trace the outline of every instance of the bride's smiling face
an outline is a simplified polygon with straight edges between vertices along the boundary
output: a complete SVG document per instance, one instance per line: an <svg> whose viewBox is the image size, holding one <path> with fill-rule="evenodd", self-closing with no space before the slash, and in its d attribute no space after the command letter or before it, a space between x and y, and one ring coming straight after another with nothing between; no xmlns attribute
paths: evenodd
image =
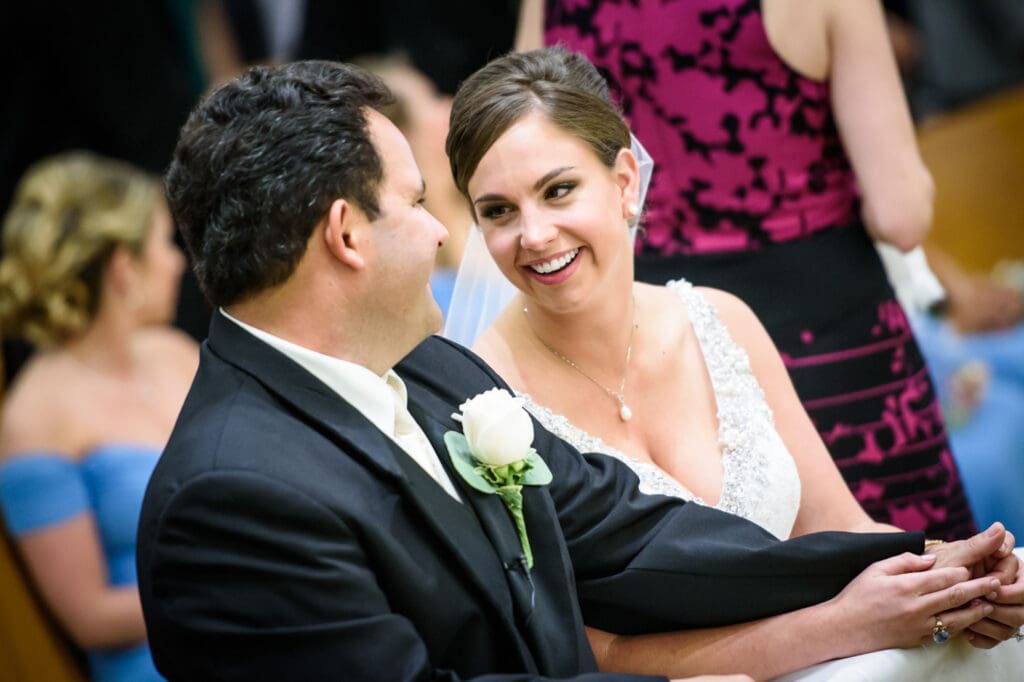
<svg viewBox="0 0 1024 682"><path fill-rule="evenodd" d="M628 150L621 150L611 168L605 165L586 143L560 129L542 114L535 111L518 120L486 151L469 181L467 189L488 249L503 274L532 301L553 312L574 312L591 301L606 287L618 287L625 292L632 277L632 255L626 219L637 198L636 160Z"/></svg>

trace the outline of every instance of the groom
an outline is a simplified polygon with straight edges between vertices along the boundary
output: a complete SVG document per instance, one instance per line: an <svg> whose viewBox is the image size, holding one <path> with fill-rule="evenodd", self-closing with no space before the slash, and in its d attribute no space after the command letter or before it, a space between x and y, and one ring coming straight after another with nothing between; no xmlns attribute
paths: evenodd
<svg viewBox="0 0 1024 682"><path fill-rule="evenodd" d="M920 534L850 535L831 532L780 543L752 523L694 504L638 493L630 470L607 457L581 455L534 423L533 445L552 473L550 484L524 488L523 512L534 563L528 568L513 519L499 497L468 486L451 463L443 436L463 429L451 416L466 399L505 383L469 351L435 336L441 315L429 292L429 276L446 230L423 209L424 184L404 138L379 112L391 99L383 84L357 69L323 61L254 69L202 101L184 127L167 179L169 201L215 313L194 385L147 491L138 536L139 587L153 654L159 670L172 680L372 680L572 677L598 679L582 623L628 633L735 623L829 599L868 563L905 551L921 552Z"/></svg>

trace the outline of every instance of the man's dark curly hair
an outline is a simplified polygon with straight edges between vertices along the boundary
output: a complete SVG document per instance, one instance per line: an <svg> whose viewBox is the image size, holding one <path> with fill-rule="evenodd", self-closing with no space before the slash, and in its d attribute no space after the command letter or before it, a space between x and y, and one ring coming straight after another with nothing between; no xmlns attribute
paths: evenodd
<svg viewBox="0 0 1024 682"><path fill-rule="evenodd" d="M371 220L379 216L378 186L383 174L382 162L368 134L366 110L386 107L394 98L381 80L357 67L326 61L304 61L276 67L256 67L210 94L196 107L182 129L166 179L168 202L192 258L196 277L213 306L231 305L288 279L304 253L313 228L337 198L343 198L359 206Z"/></svg>

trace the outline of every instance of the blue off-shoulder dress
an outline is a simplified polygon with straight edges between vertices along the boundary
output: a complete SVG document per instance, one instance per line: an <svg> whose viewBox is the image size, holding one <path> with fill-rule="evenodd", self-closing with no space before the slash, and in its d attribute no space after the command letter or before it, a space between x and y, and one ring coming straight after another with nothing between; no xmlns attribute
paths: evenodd
<svg viewBox="0 0 1024 682"><path fill-rule="evenodd" d="M71 460L56 453L28 452L11 457L0 466L0 507L9 532L16 538L63 523L83 514L94 514L107 564L109 585L116 586L137 584L135 553L138 518L146 486L160 454L158 450L147 446L112 444L99 447L78 461ZM86 651L93 682L143 682L163 679L156 670L147 645L143 644L129 648Z"/></svg>

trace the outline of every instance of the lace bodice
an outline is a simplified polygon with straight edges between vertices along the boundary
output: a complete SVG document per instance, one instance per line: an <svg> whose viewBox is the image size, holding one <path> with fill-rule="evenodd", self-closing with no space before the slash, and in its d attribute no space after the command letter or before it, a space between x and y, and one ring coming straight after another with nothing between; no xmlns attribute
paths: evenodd
<svg viewBox="0 0 1024 682"><path fill-rule="evenodd" d="M723 489L716 507L751 520L783 540L789 537L799 508L800 498L800 480L795 464L777 431L762 390L753 374L746 352L735 343L707 300L686 281L680 280L668 284L686 307L705 360L717 404L723 475ZM614 457L626 463L639 476L641 492L668 495L707 504L654 464L637 460L572 424L568 419L533 401L528 395L522 393L526 408L550 431L583 452L596 452Z"/></svg>

